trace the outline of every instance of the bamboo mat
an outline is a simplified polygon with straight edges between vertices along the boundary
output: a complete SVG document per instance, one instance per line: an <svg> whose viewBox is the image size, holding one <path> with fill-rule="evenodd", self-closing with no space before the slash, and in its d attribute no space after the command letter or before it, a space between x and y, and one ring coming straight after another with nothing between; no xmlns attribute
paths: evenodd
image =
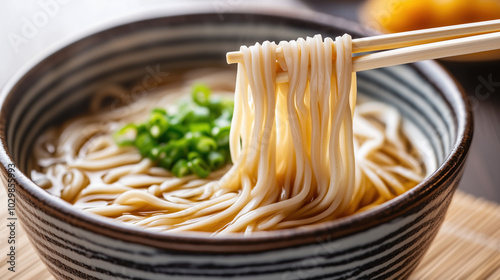
<svg viewBox="0 0 500 280"><path fill-rule="evenodd" d="M476 280L488 279L493 280L500 280L500 205L495 204L466 194L458 191L454 197L446 218L439 233L421 263L410 277L410 280L455 279L463 280L467 279ZM1 226L0 233L1 250L0 255L0 279L34 280L54 279L47 270L35 252L22 228L17 227L16 240L16 272L7 271L6 258L6 242L8 235L8 230L6 226ZM5 208L0 210L0 221L6 221L7 212ZM0 201L6 201L5 191L0 192Z"/></svg>

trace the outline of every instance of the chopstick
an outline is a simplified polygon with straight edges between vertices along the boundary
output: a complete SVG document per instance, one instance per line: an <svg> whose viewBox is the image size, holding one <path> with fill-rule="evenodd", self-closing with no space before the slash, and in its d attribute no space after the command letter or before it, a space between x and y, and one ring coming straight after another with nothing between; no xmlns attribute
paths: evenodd
<svg viewBox="0 0 500 280"><path fill-rule="evenodd" d="M353 71L361 71L390 66L414 62L424 60L433 59L461 55L493 50L500 49L500 32L495 32L486 34L478 35L443 41L390 50L381 52L364 55L353 58Z"/></svg>
<svg viewBox="0 0 500 280"><path fill-rule="evenodd" d="M356 39L352 40L353 50L354 53L373 51L377 51L410 46L458 38L466 36L477 35L499 31L500 31L500 20L492 20L486 21L455 25L404 32L380 35Z"/></svg>
<svg viewBox="0 0 500 280"><path fill-rule="evenodd" d="M352 40L353 52L363 52L379 50L388 50L386 51L358 56L353 58L353 71L361 71L424 60L460 55L492 50L500 48L500 20L493 20L480 22L412 31L368 37ZM242 54L239 52L227 52L227 63L238 63L242 62ZM287 77L276 77L280 81L285 81ZM277 50L278 55L282 55L282 51L280 47Z"/></svg>

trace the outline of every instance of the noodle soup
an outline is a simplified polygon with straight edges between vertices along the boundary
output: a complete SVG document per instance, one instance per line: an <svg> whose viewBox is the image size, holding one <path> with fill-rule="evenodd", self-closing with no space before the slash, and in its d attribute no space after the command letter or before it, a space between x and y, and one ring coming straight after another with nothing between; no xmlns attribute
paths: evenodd
<svg viewBox="0 0 500 280"><path fill-rule="evenodd" d="M42 178L29 176L34 168L33 153L35 145L46 131L62 128L60 121L89 116L79 112L92 107L90 100L94 100L100 117L111 107L119 108L120 99L125 107L135 102L135 82L154 81L149 70L160 69L175 81L181 75L178 69L198 69L213 65L222 66L227 51L271 39L278 41L319 33L333 38L346 32L362 36L370 33L357 24L327 15L303 10L255 11L245 7L224 13L224 21L209 3L203 11L157 11L120 20L119 25L102 25L98 31L52 49L12 78L2 89L0 96L0 159L5 180L9 168L13 169L16 177L16 214L41 259L56 278L89 279L128 278L153 279L238 279L255 280L316 278L320 279L353 278L405 279L414 269L437 233L461 176L471 140L472 122L468 105L458 86L444 70L431 61L361 72L357 74L358 106L364 97L385 104L402 114L402 133L418 151L414 156L422 161L426 173L423 181L406 192L375 207L350 215L299 227L274 230L220 234L213 238L213 232L189 231L178 232L135 226L80 209L41 188ZM123 87L130 98L92 98L103 90L118 85ZM130 122L124 120L109 131L110 136ZM231 82L235 81L236 69L232 67ZM200 81L202 74L185 80ZM226 91L234 93L236 87L233 83ZM132 121L140 123L149 118L146 112L143 119ZM370 117L374 124L385 123ZM354 114L363 113L359 105Z"/></svg>
<svg viewBox="0 0 500 280"><path fill-rule="evenodd" d="M403 130L403 118L397 110L383 103L370 100L362 100L356 105L356 79L351 74L350 36L336 38L336 48L332 51L333 39L317 37L279 43L286 56L279 63L286 66L289 81L277 83L274 64L277 45L269 42L241 49L246 61L238 66L238 74L224 70L195 70L183 74L179 81L172 81L143 98L125 106L107 110L101 103L109 97L127 96L127 90L116 84L103 89L92 102L91 114L70 120L61 126L47 130L35 145L32 178L49 192L86 211L152 230L165 232L186 231L199 231L219 234L277 230L308 226L358 213L381 204L403 193L423 180L426 171L420 155ZM192 84L204 82L216 97L234 98L234 111L228 139L232 162L200 178L187 169L192 158L185 149L186 172L185 177L175 173L175 166L170 170L161 167L162 158L147 156L141 150L145 144L120 147L113 139L113 133L128 123L145 121L151 111L159 107L174 115L180 114L177 103L189 96ZM210 137L214 127L210 127L202 137ZM198 161L206 163L208 156L198 155Z"/></svg>

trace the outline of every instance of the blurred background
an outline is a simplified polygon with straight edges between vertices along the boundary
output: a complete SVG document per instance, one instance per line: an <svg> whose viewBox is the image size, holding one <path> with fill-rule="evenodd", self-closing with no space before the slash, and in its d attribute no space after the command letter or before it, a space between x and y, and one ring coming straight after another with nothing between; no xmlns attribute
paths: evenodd
<svg viewBox="0 0 500 280"><path fill-rule="evenodd" d="M312 0L256 0L252 1L238 0L186 0L182 1L154 0L133 1L129 0L110 0L106 1L90 0L85 1L69 0L39 0L25 1L3 0L0 12L0 86L4 85L8 78L29 61L34 59L52 46L98 28L104 24L112 22L119 22L121 18L144 12L167 13L179 9L197 9L201 6L209 6L221 13L221 21L225 12L250 6L258 6L262 9L310 9L360 22L379 32L395 32L500 18L500 0L340 0L336 1ZM454 75L464 88L475 117L475 133L467 167L459 189L468 193L500 203L500 51L470 56L457 57L438 61Z"/></svg>

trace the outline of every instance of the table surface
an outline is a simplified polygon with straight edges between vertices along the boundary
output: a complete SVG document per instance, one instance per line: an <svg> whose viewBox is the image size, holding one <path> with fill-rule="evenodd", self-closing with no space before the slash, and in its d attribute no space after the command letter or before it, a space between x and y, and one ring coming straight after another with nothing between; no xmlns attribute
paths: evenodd
<svg viewBox="0 0 500 280"><path fill-rule="evenodd" d="M0 86L25 63L54 43L72 35L120 17L138 12L167 7L196 5L197 1L172 1L150 0L145 1L119 0L100 1L96 0L82 1L7 1L0 10L0 51L2 59L0 66ZM468 193L500 203L500 166L500 61L475 63L441 62L463 86L473 107L475 129L474 138L465 172L459 188ZM287 1L283 0L266 1L215 0L208 2L228 10L235 6L256 5L271 7L293 6L297 9L309 9L357 20L357 8L364 2L360 0L326 1L322 0ZM48 6L40 3L53 3Z"/></svg>

